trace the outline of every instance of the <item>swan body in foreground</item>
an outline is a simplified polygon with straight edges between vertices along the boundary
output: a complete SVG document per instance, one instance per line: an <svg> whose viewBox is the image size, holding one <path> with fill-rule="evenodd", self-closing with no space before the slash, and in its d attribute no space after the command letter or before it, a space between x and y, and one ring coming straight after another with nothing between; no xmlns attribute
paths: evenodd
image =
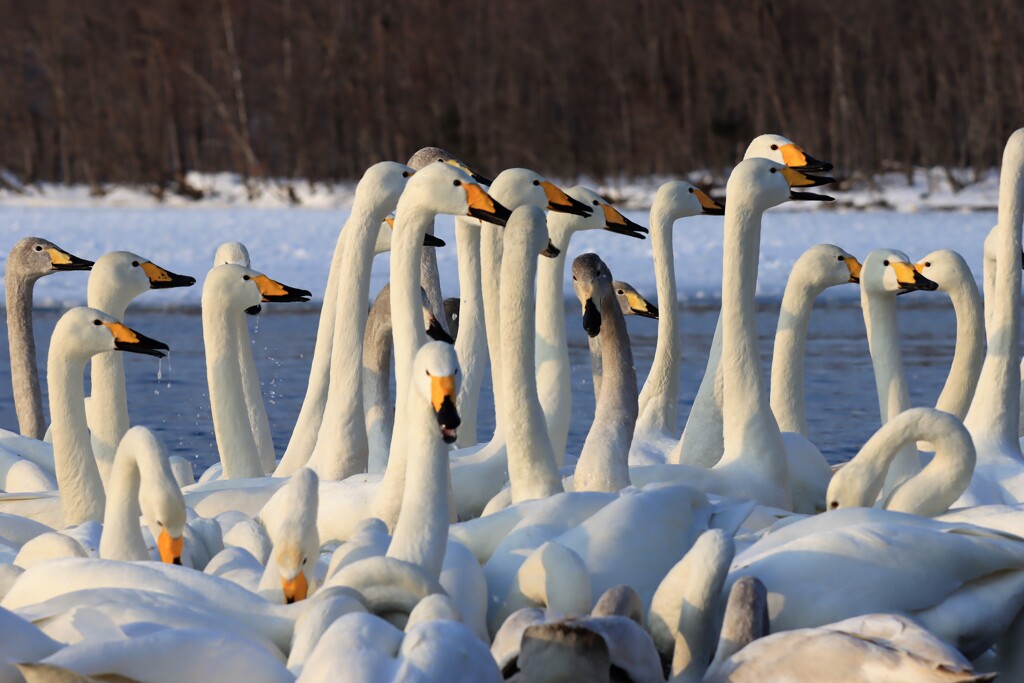
<svg viewBox="0 0 1024 683"><path fill-rule="evenodd" d="M94 263L70 254L47 240L36 237L26 237L15 244L8 255L5 266L5 287L8 337L14 402L21 434L34 439L42 439L46 430L37 366L32 324L32 299L35 282L40 278L58 272L90 269Z"/></svg>

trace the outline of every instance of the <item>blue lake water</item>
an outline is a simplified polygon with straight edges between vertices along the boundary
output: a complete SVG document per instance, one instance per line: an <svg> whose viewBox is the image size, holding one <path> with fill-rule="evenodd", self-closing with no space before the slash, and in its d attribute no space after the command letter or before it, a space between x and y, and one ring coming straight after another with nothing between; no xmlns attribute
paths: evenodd
<svg viewBox="0 0 1024 683"><path fill-rule="evenodd" d="M200 313L196 310L128 310L127 324L170 345L173 354L165 360L125 353L131 423L145 425L158 432L171 452L193 461L198 472L218 460L208 398ZM806 381L810 438L833 463L849 459L879 425L878 405L862 315L857 302L842 301L819 304L812 317L806 354ZM264 305L262 314L250 320L253 348L278 455L284 451L305 392L319 310L289 311L285 305ZM945 296L918 294L899 298L901 341L913 405L933 405L945 380L954 348L955 318ZM702 376L717 319L717 307L681 306L682 344L680 419L685 419ZM572 372L573 415L568 450L579 453L595 412L588 348L578 305L567 304L566 310ZM654 355L657 327L654 320L631 318L628 323L641 387ZM0 337L0 427L17 430L12 398L6 334ZM762 356L768 376L778 303L760 304L758 320ZM61 310L39 310L34 319L38 357L44 366L49 338ZM485 438L493 427L493 411L489 381L485 379L481 395L479 437Z"/></svg>

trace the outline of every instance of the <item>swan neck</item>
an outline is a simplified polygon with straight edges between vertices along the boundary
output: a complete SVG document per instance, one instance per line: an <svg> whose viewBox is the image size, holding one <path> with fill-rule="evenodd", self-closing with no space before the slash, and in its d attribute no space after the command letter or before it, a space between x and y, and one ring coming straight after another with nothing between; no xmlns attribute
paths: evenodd
<svg viewBox="0 0 1024 683"><path fill-rule="evenodd" d="M948 291L956 318L956 337L954 353L949 374L936 404L937 409L953 414L962 420L965 418L976 389L984 357L984 331L982 305L976 283L972 279L957 282L955 286Z"/></svg>
<svg viewBox="0 0 1024 683"><path fill-rule="evenodd" d="M33 290L37 277L21 275L9 263L5 278L8 337L11 367L11 380L20 433L33 439L42 439L46 428L42 402L32 324Z"/></svg>
<svg viewBox="0 0 1024 683"><path fill-rule="evenodd" d="M814 301L821 290L810 286L798 271L794 271L786 286L781 306L774 344L771 378L770 405L782 432L798 432L806 437L808 431L805 404L804 360L809 323Z"/></svg>
<svg viewBox="0 0 1024 683"><path fill-rule="evenodd" d="M457 447L467 447L478 443L477 420L479 395L488 360L484 316L480 253L481 249L480 221L464 217L456 217L456 234L460 290L459 322L455 348L462 375L458 390L457 403L462 423L458 433Z"/></svg>
<svg viewBox="0 0 1024 683"><path fill-rule="evenodd" d="M653 255L659 316L658 321L658 333L652 366L641 392L640 405L644 413L641 418L645 427L652 427L671 433L677 430L679 382L678 362L680 353L677 300L673 247L673 217L662 207L656 205L651 211L650 237Z"/></svg>
<svg viewBox="0 0 1024 683"><path fill-rule="evenodd" d="M104 517L104 525L100 547L100 558L105 559L128 561L142 561L150 559L143 539L139 522L141 511L139 499L141 479L138 463L134 452L121 447L115 457L111 470L109 482L109 490Z"/></svg>

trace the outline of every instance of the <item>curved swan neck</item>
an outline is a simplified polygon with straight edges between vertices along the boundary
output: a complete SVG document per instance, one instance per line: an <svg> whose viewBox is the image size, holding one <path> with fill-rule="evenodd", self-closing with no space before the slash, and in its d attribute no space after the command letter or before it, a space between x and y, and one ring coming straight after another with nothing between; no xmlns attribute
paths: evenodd
<svg viewBox="0 0 1024 683"><path fill-rule="evenodd" d="M456 443L457 447L471 446L477 443L477 419L479 394L488 359L483 303L481 263L481 231L479 220L458 216L455 221L460 289L459 333L455 343L455 348L462 374L457 400L462 422Z"/></svg>
<svg viewBox="0 0 1024 683"><path fill-rule="evenodd" d="M204 288L202 307L203 329L207 368L208 387L215 437L223 470L223 479L255 478L264 476L261 464L256 456L256 447L247 410L243 403L241 362L237 354L251 354L251 344L240 344L239 330L244 324L241 312L228 310L222 305L218 305L218 296Z"/></svg>
<svg viewBox="0 0 1024 683"><path fill-rule="evenodd" d="M142 561L150 559L141 531L139 520L141 516L141 508L139 500L141 476L136 454L125 449L119 449L112 466L109 481L109 490L103 522L104 526L99 551L101 558L125 561Z"/></svg>
<svg viewBox="0 0 1024 683"><path fill-rule="evenodd" d="M997 254L994 293L991 318L986 330L988 350L984 361L975 396L965 421L976 442L983 438L997 440L1002 451L1017 459L1022 458L1018 438L1020 409L1019 340L1021 268L1021 228L1024 217L1024 128L1012 134L1005 147L1000 177L998 225L994 245Z"/></svg>
<svg viewBox="0 0 1024 683"><path fill-rule="evenodd" d="M47 364L47 376L49 388L55 470L65 525L76 525L90 520L101 521L104 513L105 493L92 450L87 426L84 399L84 372L87 359L66 350L65 340L55 333L52 339Z"/></svg>
<svg viewBox="0 0 1024 683"><path fill-rule="evenodd" d="M535 374L535 327L534 286L537 270L537 255L529 253L529 242L510 233L505 244L501 267L501 341L503 370L508 381L504 382L504 419L512 500L516 503L527 500L547 497L563 490L551 442L543 426L546 424L538 396Z"/></svg>
<svg viewBox="0 0 1024 683"><path fill-rule="evenodd" d="M673 229L674 219L666 207L655 204L650 211L650 236L653 255L658 303L658 334L653 362L639 398L640 411L639 426L658 429L671 433L676 433L678 418L679 376L678 363L681 346L679 337L677 299L673 247Z"/></svg>
<svg viewBox="0 0 1024 683"><path fill-rule="evenodd" d="M602 372L601 387L596 406L594 421L584 443L574 475L575 490L618 491L630 485L628 458L638 413L636 373L624 316L613 291L609 288L602 292L600 304L601 328L598 338L600 344Z"/></svg>
<svg viewBox="0 0 1024 683"><path fill-rule="evenodd" d="M963 420L966 415L975 392L984 357L983 317L982 304L976 283L973 278L965 278L958 281L947 290L953 306L956 318L956 338L954 354L949 374L937 401L936 408L954 415Z"/></svg>
<svg viewBox="0 0 1024 683"><path fill-rule="evenodd" d="M774 344L771 378L770 405L782 432L798 432L806 437L808 429L805 408L804 362L807 334L814 300L824 289L813 287L795 268L786 286L781 306Z"/></svg>
<svg viewBox="0 0 1024 683"><path fill-rule="evenodd" d="M33 292L37 276L20 274L8 263L5 281L7 324L11 369L12 387L20 434L36 439L42 439L46 428L43 410L32 324Z"/></svg>

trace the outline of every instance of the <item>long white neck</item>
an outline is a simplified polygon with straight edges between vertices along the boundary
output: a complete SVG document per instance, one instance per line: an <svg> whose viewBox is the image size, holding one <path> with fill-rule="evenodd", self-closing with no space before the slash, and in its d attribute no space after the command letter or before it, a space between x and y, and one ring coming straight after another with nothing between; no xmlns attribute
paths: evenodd
<svg viewBox="0 0 1024 683"><path fill-rule="evenodd" d="M553 258L540 259L538 265L535 344L535 373L538 393L556 460L560 467L564 461L572 408L570 366L565 325L565 305L563 289L565 266L569 245L573 232L566 223L573 218L553 212L548 215L549 239L561 252Z"/></svg>
<svg viewBox="0 0 1024 683"><path fill-rule="evenodd" d="M491 440L497 442L503 440L504 416L503 404L504 400L503 383L504 372L502 365L501 304L500 300L502 256L503 251L502 228L489 223L481 223L481 273L487 347L490 360L491 380L494 401L495 417L495 430Z"/></svg>
<svg viewBox="0 0 1024 683"><path fill-rule="evenodd" d="M337 300L329 386L325 412L331 418L321 422L316 444L309 464L322 480L338 480L367 471L369 454L363 407L361 359L368 307L370 275L376 236L385 217L384 209L378 206L376 210L359 208L359 220L351 222L341 237L345 242L336 293Z"/></svg>
<svg viewBox="0 0 1024 683"><path fill-rule="evenodd" d="M910 407L909 393L903 366L896 314L896 296L893 292L875 293L861 286L861 301L876 384L881 420L883 424ZM907 446L899 451L889 468L884 489L886 495L920 470L920 463L915 447Z"/></svg>
<svg viewBox="0 0 1024 683"><path fill-rule="evenodd" d="M406 192L399 201L390 261L392 330L394 345L396 398L394 427L387 465L375 504L376 516L393 529L398 519L406 479L407 441L405 437L409 420L406 408L410 377L415 355L427 340L423 324L422 301L420 290L420 263L424 236L428 227L433 224L435 213L414 203Z"/></svg>
<svg viewBox="0 0 1024 683"><path fill-rule="evenodd" d="M650 215L650 236L653 255L658 303L658 336L652 366L639 397L639 407L640 413L637 424L638 431L654 429L674 434L677 430L679 385L679 374L678 363L680 352L676 286L673 247L673 221L664 206L653 206Z"/></svg>
<svg viewBox="0 0 1024 683"><path fill-rule="evenodd" d="M336 241L321 309L307 389L298 417L287 447L275 472L275 476L286 476L303 467L312 455L323 418L328 393L335 324L337 313L338 281L340 274L347 228L362 221L366 210L356 203Z"/></svg>
<svg viewBox="0 0 1024 683"><path fill-rule="evenodd" d="M506 380L503 387L503 413L512 501L516 502L547 497L563 490L551 442L546 432L544 414L539 400L535 375L534 343L535 327L534 286L537 270L537 255L529 253L528 245L516 241L506 245L501 266L501 328L502 364Z"/></svg>
<svg viewBox="0 0 1024 683"><path fill-rule="evenodd" d="M272 435L255 361L247 323L242 317L238 315L237 322L239 327L236 331L235 337L239 346L238 357L242 382L241 388L243 400L250 423L250 430L253 435L255 450L263 474L270 475L275 469L277 464Z"/></svg>
<svg viewBox="0 0 1024 683"><path fill-rule="evenodd" d="M936 404L936 408L954 415L963 420L967 413L976 389L984 357L984 336L982 304L976 283L972 277L959 279L946 289L952 303L956 317L957 330L954 354L949 374Z"/></svg>
<svg viewBox="0 0 1024 683"><path fill-rule="evenodd" d="M1019 341L1021 268L1021 227L1024 216L1024 151L1024 130L1018 130L1011 136L1004 153L1000 179L998 230L996 238L997 268L992 310L986 331L988 348L973 401L964 422L983 456L989 451L987 444L991 444L1010 457L1021 459L1021 452L1018 437L1020 406Z"/></svg>
<svg viewBox="0 0 1024 683"><path fill-rule="evenodd" d="M151 559L140 528L141 509L140 504L141 471L144 459L152 459L154 455L143 450L122 447L117 450L108 485L110 494L107 500L99 551L101 559L128 561L145 561ZM145 462L147 480L154 474L160 463Z"/></svg>
<svg viewBox="0 0 1024 683"><path fill-rule="evenodd" d="M241 355L252 355L247 332L243 339L239 335L245 324L240 318L243 312L226 310L212 290L209 296L204 288L202 307L203 330L207 369L208 386L214 430L223 471L222 478L227 479L263 477L264 473L258 456L247 409L244 403Z"/></svg>
<svg viewBox="0 0 1024 683"><path fill-rule="evenodd" d="M47 379L49 390L55 470L65 525L76 525L90 520L101 521L105 504L104 488L93 454L87 424L84 403L84 372L86 360L67 349L65 340L55 334L51 341L47 364Z"/></svg>
<svg viewBox="0 0 1024 683"><path fill-rule="evenodd" d="M87 411L87 420L94 446L94 452L101 477L106 485L117 446L130 425L127 402L126 383L123 354L117 350L96 354L91 360L91 389L90 404ZM104 282L88 288L87 306L102 311L123 322L127 306L131 300L119 289Z"/></svg>
<svg viewBox="0 0 1024 683"><path fill-rule="evenodd" d="M638 414L636 373L625 320L611 287L603 293L600 303L601 327L598 337L601 350L602 380L593 423L584 443L574 475L574 486L577 491L601 491L616 492L630 485L628 458Z"/></svg>
<svg viewBox="0 0 1024 683"><path fill-rule="evenodd" d="M368 447L368 473L383 473L386 467L393 429L394 415L390 386L392 351L392 334L390 308L390 288L387 284L379 294L368 314L362 354L364 410Z"/></svg>
<svg viewBox="0 0 1024 683"><path fill-rule="evenodd" d="M486 372L488 357L485 326L481 266L481 229L479 220L458 216L455 221L460 288L459 331L455 346L461 372L461 382L458 389L457 404L461 419L456 447L474 446L477 442L478 401L483 377Z"/></svg>
<svg viewBox="0 0 1024 683"><path fill-rule="evenodd" d="M707 468L711 468L720 461L724 450L723 401L723 377L721 365L723 323L720 313L716 326L705 371L692 406L680 440L669 457L669 462L686 464Z"/></svg>
<svg viewBox="0 0 1024 683"><path fill-rule="evenodd" d="M13 395L21 434L34 439L42 439L46 429L40 389L32 322L33 293L36 276L19 274L8 262L5 278L6 309Z"/></svg>
<svg viewBox="0 0 1024 683"><path fill-rule="evenodd" d="M814 288L795 268L787 283L782 302L774 343L773 359L771 367L771 385L770 403L781 432L796 432L807 436L807 422L805 408L804 358L808 328L814 300L822 290Z"/></svg>
<svg viewBox="0 0 1024 683"><path fill-rule="evenodd" d="M416 392L415 386L410 386L408 404L409 430L408 443L415 444L415 453L407 464L407 479L416 484L405 487L401 509L386 556L419 565L432 579L439 579L446 550L449 525L449 507L448 503L449 481L448 448L440 438L437 420L429 402Z"/></svg>
<svg viewBox="0 0 1024 683"><path fill-rule="evenodd" d="M740 198L727 204L724 237L722 323L722 347L724 450L722 458L717 466L741 469L745 475L753 474L770 486L761 488L761 495L778 499L774 502L761 498L761 504L774 504L789 510L792 504L789 489L787 460L779 429L770 408L759 355L754 296L758 267L762 213Z"/></svg>

